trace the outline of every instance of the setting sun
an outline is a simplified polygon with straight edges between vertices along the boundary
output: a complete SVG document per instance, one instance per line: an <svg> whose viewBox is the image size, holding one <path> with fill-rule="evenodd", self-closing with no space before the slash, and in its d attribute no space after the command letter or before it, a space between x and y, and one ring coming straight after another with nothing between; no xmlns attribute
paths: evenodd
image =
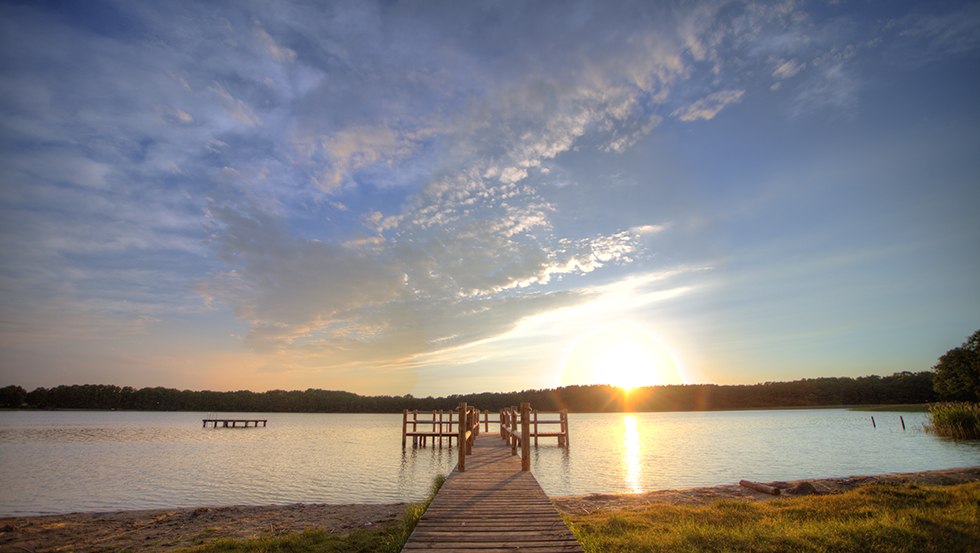
<svg viewBox="0 0 980 553"><path fill-rule="evenodd" d="M679 361L675 353L654 334L637 323L620 323L601 328L576 340L569 348L562 375L562 384L607 384L619 387L627 391L644 386L683 383L684 379Z"/></svg>

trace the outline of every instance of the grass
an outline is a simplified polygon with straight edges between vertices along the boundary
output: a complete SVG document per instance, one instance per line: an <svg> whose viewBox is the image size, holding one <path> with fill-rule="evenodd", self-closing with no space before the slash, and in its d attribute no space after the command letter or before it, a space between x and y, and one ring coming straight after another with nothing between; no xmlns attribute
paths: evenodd
<svg viewBox="0 0 980 553"><path fill-rule="evenodd" d="M262 553L285 552L295 553L308 552L343 553L396 553L400 551L428 506L447 478L441 474L433 479L428 498L424 502L409 505L400 521L395 522L370 529L360 529L347 533L334 532L321 529L308 529L301 532L282 535L266 535L244 540L218 539L194 547L183 549L179 553Z"/></svg>
<svg viewBox="0 0 980 553"><path fill-rule="evenodd" d="M588 515L570 515L565 519L587 552L728 552L732 551L773 552L941 552L976 551L980 540L980 481L952 486L898 485L877 484L840 494L802 497L760 502L721 500L702 506L678 506L659 504L635 511L596 512Z"/></svg>
<svg viewBox="0 0 980 553"><path fill-rule="evenodd" d="M930 406L929 415L933 431L937 434L942 436L959 439L980 439L980 404L964 402L948 402L946 403L938 403Z"/></svg>

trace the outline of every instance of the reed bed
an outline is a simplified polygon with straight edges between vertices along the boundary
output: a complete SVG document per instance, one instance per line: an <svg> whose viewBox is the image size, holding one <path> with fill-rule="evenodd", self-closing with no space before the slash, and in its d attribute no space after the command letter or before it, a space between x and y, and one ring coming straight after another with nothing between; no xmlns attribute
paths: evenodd
<svg viewBox="0 0 980 553"><path fill-rule="evenodd" d="M980 404L967 402L947 402L930 405L929 416L932 431L939 435L957 439L980 439Z"/></svg>

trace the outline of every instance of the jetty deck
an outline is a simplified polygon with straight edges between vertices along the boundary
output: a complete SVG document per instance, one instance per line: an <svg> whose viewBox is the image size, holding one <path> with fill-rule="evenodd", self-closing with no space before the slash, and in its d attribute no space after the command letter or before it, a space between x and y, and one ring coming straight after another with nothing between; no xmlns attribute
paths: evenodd
<svg viewBox="0 0 980 553"><path fill-rule="evenodd" d="M407 552L426 550L492 553L517 550L538 553L579 552L583 550L529 470L522 470L522 456L514 456L510 439L503 441L498 434L483 434L473 437L471 454L466 455L464 473L457 468L450 475L418 523L403 550Z"/></svg>

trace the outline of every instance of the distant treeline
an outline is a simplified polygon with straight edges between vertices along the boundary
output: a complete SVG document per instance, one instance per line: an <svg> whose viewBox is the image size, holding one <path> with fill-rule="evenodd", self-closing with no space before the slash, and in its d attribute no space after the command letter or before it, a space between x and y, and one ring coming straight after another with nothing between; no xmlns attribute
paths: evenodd
<svg viewBox="0 0 980 553"><path fill-rule="evenodd" d="M38 388L29 392L18 386L0 387L0 407L11 408L230 412L377 413L395 413L407 409L430 410L455 408L461 401L485 410L494 410L528 401L539 410L567 409L574 412L659 411L679 411L935 402L937 398L933 388L933 372L903 372L883 377L873 375L855 378L821 378L747 385L673 385L638 388L627 394L621 389L604 385L576 386L502 393L486 393L419 398L411 396L363 396L349 392L312 389L302 391L228 392L180 390L158 387L136 389L111 385L64 385L51 388Z"/></svg>

